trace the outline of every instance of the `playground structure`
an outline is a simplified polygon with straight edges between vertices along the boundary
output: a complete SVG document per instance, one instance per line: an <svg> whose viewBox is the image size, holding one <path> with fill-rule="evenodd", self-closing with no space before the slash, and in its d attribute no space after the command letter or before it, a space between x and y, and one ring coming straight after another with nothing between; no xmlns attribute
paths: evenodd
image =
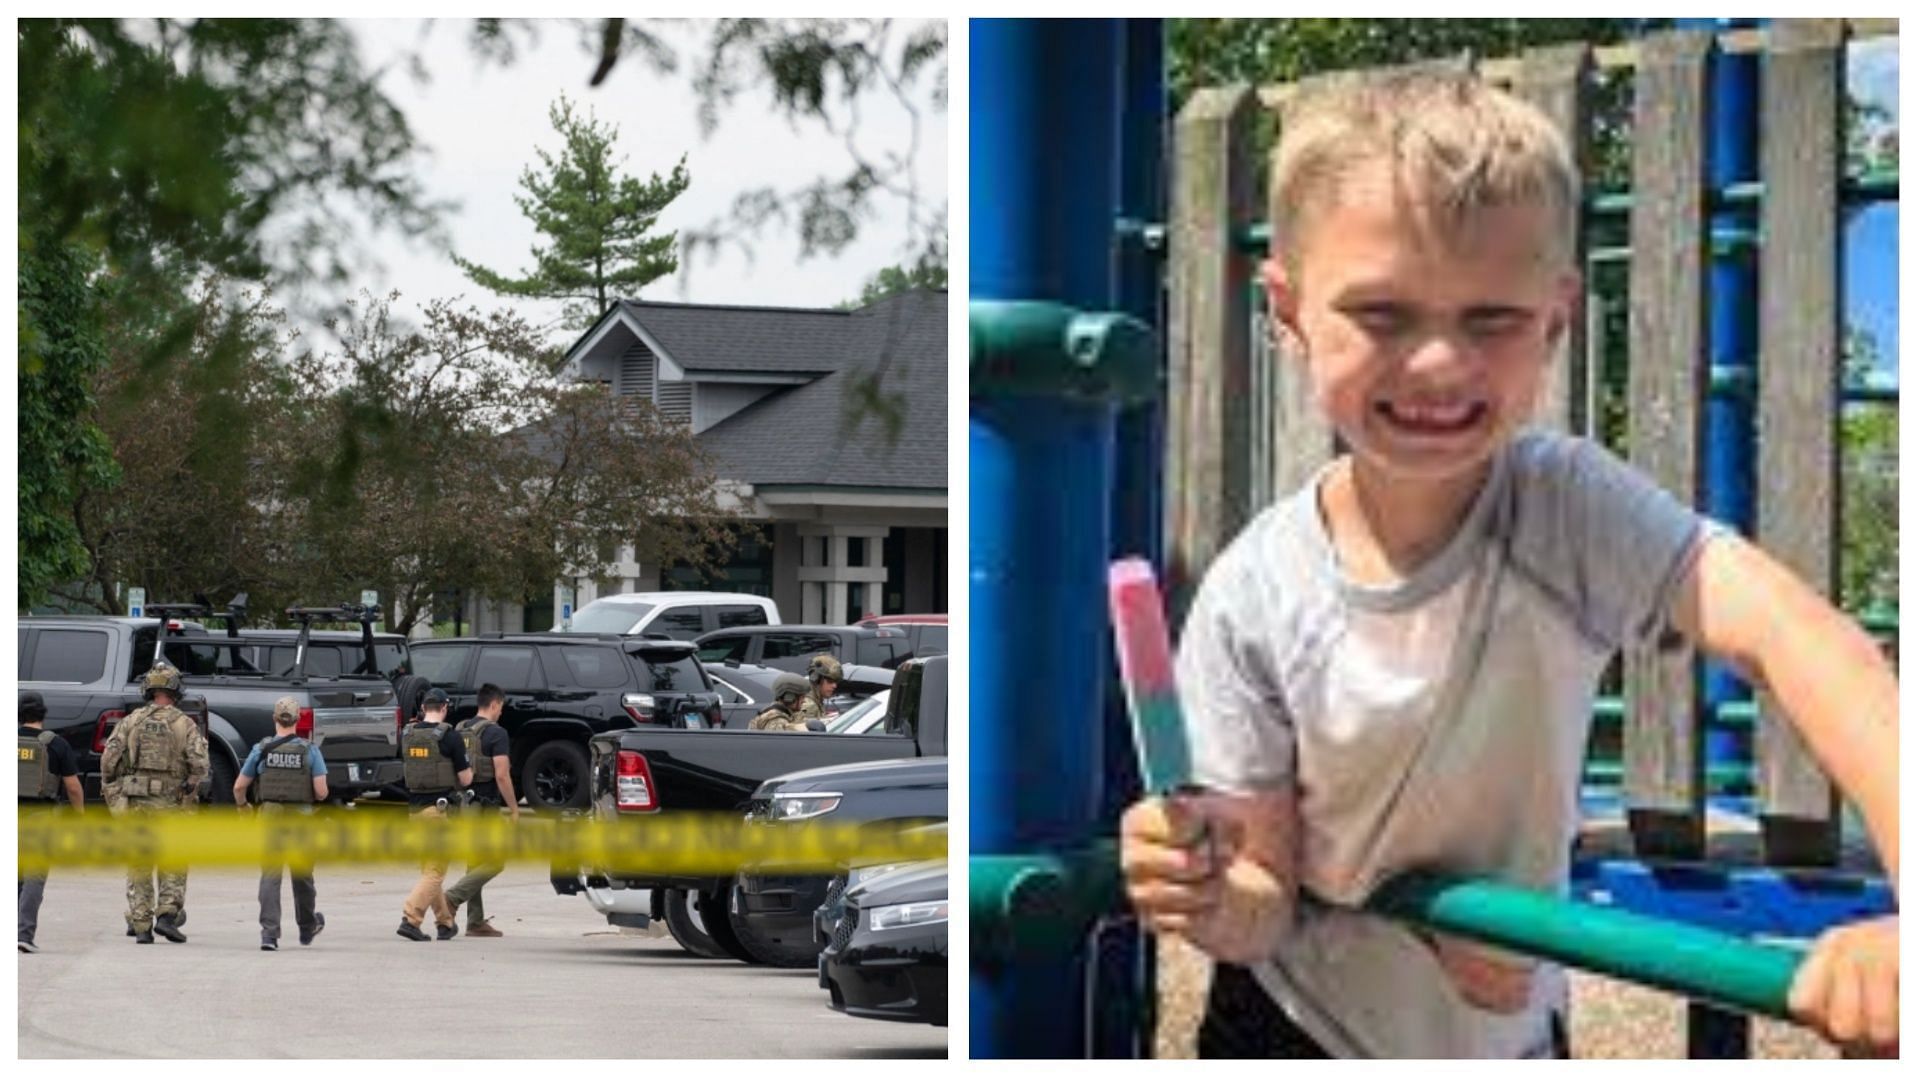
<svg viewBox="0 0 1920 1080"><path fill-rule="evenodd" d="M972 1048L975 1056L1138 1055L1151 1028L1151 964L1122 906L1110 840L1119 808L1138 795L1099 596L1108 559L1143 552L1165 569L1176 627L1191 585L1255 510L1302 483L1335 449L1289 362L1267 342L1252 272L1267 249L1254 124L1284 109L1292 88L1210 88L1194 92L1173 125L1165 225L1153 183L1128 170L1163 144L1151 103L1164 99L1157 24L1088 21L973 23L973 283L973 330L971 545L976 712L972 773ZM1897 177L1843 175L1841 107L1847 36L1889 32L1887 23L1814 21L1658 32L1622 49L1557 46L1476 69L1543 107L1587 162L1597 72L1628 68L1633 82L1632 191L1585 194L1580 249L1589 266L1628 274L1627 457L1670 491L1744 531L1830 596L1838 586L1838 415L1844 403L1895 401L1889 388L1841 383L1841 207L1897 197ZM1885 883L1843 860L1847 836L1837 795L1773 707L1682 648L1626 657L1625 693L1595 704L1596 744L1619 747L1587 767L1594 805L1621 804L1629 858L1582 858L1571 890L1589 904L1513 913L1536 901L1482 882L1412 880L1376 900L1377 909L1686 994L1690 1055L1744 1056L1747 1011L1780 1016L1791 963L1745 937L1809 938L1826 926L1891 908ZM1558 357L1538 422L1591 435L1599 427L1599 335L1577 326ZM1536 932L1584 925L1595 914L1644 920L1599 951ZM1752 820L1758 855L1737 866L1709 827L1709 809ZM1897 615L1870 611L1861 620L1880 638L1897 637ZM1594 231L1625 216L1627 245L1589 242ZM1164 326L1164 362L1139 331ZM1671 931L1706 950L1677 952L1660 936ZM1732 994L1718 980L1736 970L1752 975ZM1154 299L1160 273L1169 285L1164 320Z"/></svg>

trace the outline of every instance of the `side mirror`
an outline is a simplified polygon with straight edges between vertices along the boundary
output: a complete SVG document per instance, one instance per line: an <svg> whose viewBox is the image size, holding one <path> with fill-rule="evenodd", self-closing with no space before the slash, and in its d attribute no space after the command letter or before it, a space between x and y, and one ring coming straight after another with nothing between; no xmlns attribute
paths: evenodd
<svg viewBox="0 0 1920 1080"><path fill-rule="evenodd" d="M808 731L813 732L826 732L826 724L821 720L816 718L808 720L806 726Z"/></svg>

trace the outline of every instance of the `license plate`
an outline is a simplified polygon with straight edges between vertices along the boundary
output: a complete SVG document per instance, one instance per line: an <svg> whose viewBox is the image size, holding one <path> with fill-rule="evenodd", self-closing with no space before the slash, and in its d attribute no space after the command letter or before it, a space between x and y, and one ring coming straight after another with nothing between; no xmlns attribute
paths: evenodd
<svg viewBox="0 0 1920 1080"><path fill-rule="evenodd" d="M360 766L356 764L349 764L348 768L349 780L352 782L359 782L361 778Z"/></svg>
<svg viewBox="0 0 1920 1080"><path fill-rule="evenodd" d="M690 713L682 715L685 727L689 729L704 729L704 719L702 715L698 713Z"/></svg>

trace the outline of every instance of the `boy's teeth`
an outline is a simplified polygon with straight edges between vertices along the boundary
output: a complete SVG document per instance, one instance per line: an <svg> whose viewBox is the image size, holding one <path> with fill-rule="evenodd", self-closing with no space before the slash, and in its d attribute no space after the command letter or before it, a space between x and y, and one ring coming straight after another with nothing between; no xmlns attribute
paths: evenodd
<svg viewBox="0 0 1920 1080"><path fill-rule="evenodd" d="M1442 406L1428 406L1399 404L1394 406L1394 413L1401 418L1416 423L1445 425L1461 423L1469 417L1473 408L1471 404L1461 404Z"/></svg>

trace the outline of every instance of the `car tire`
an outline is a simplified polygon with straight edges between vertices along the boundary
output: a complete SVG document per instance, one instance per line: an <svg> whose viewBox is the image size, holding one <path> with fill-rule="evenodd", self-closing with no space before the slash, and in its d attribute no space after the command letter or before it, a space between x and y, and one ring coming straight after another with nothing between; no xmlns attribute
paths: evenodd
<svg viewBox="0 0 1920 1080"><path fill-rule="evenodd" d="M726 960L733 958L704 930L704 924L686 890L667 890L664 906L666 924L672 937L686 952L701 958Z"/></svg>
<svg viewBox="0 0 1920 1080"><path fill-rule="evenodd" d="M211 808L234 809L233 788L238 776L238 769L224 748L209 747L209 791L204 805Z"/></svg>
<svg viewBox="0 0 1920 1080"><path fill-rule="evenodd" d="M728 955L751 966L765 963L747 949L734 932L728 912L728 903L731 884L730 880L719 887L696 894L695 900L702 923L713 941Z"/></svg>
<svg viewBox="0 0 1920 1080"><path fill-rule="evenodd" d="M757 933L744 912L736 913L729 911L730 927L744 949L762 963L778 968L811 968L817 965L820 947L814 939L812 925L809 919L804 942L769 938Z"/></svg>
<svg viewBox="0 0 1920 1080"><path fill-rule="evenodd" d="M394 680L395 702L402 711L401 715L409 722L418 715L421 701L431 687L431 683L427 678L414 674L406 674Z"/></svg>
<svg viewBox="0 0 1920 1080"><path fill-rule="evenodd" d="M526 798L529 809L536 811L555 811L586 808L590 800L588 754L583 746L563 739L554 739L536 746L528 756L522 769L519 793Z"/></svg>

